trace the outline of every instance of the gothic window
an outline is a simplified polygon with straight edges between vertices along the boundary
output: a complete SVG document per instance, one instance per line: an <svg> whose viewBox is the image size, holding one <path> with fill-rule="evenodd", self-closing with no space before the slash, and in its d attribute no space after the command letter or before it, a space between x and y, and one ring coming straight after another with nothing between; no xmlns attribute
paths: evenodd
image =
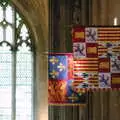
<svg viewBox="0 0 120 120"><path fill-rule="evenodd" d="M31 34L27 26L24 22L24 21L20 15L10 3L8 3L8 0L0 0L0 120L32 120L33 114L32 108L33 108L33 80L33 69L34 57L33 45L32 41Z"/></svg>

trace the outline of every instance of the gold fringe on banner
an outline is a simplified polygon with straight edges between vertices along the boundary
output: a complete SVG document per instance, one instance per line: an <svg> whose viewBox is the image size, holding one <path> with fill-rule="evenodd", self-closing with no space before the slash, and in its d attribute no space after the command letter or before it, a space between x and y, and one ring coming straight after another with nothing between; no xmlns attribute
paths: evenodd
<svg viewBox="0 0 120 120"><path fill-rule="evenodd" d="M75 106L86 107L88 105L86 104L71 104L73 103L67 104L51 104L51 103L47 105L52 106Z"/></svg>

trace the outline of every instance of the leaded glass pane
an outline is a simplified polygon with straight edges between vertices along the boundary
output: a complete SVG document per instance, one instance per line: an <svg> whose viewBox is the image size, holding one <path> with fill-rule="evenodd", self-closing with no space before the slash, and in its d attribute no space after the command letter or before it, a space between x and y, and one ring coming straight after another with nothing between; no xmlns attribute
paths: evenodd
<svg viewBox="0 0 120 120"><path fill-rule="evenodd" d="M18 46L18 49L20 53L29 53L31 48L30 46L27 46L27 44L23 42L21 46Z"/></svg>
<svg viewBox="0 0 120 120"><path fill-rule="evenodd" d="M0 52L3 52L4 50L4 53L9 53L7 52L11 50L11 46L9 46L6 42L3 42L0 47Z"/></svg>
<svg viewBox="0 0 120 120"><path fill-rule="evenodd" d="M6 7L8 4L8 0L0 0L0 5L4 7Z"/></svg>
<svg viewBox="0 0 120 120"><path fill-rule="evenodd" d="M0 22L3 21L3 9L0 5Z"/></svg>
<svg viewBox="0 0 120 120"><path fill-rule="evenodd" d="M12 101L11 103L12 99L12 90L11 92L12 88L12 57L10 49L9 45L8 47L7 44L3 44L3 46L0 46L0 120L11 120L11 116L12 104L11 105Z"/></svg>
<svg viewBox="0 0 120 120"><path fill-rule="evenodd" d="M28 49L26 45L26 47L27 51L23 52L23 51L25 48L25 46L24 46L19 47L19 51L17 53L17 66L16 73L17 71L16 78L17 76L16 83L16 120L27 120L25 119L30 120L32 120L31 114L32 110L31 107L32 109L32 66L33 62L32 58L32 54Z"/></svg>
<svg viewBox="0 0 120 120"><path fill-rule="evenodd" d="M22 40L26 40L29 35L28 36L28 31L25 24L24 23L21 29L20 34L20 35L22 38Z"/></svg>
<svg viewBox="0 0 120 120"><path fill-rule="evenodd" d="M21 22L21 16L20 18L19 14L16 14L16 27L17 29L20 24Z"/></svg>
<svg viewBox="0 0 120 120"><path fill-rule="evenodd" d="M28 43L31 44L31 40L29 39L28 38Z"/></svg>
<svg viewBox="0 0 120 120"><path fill-rule="evenodd" d="M11 26L9 24L6 28L6 41L9 41L7 42L12 43L13 41L13 30Z"/></svg>
<svg viewBox="0 0 120 120"><path fill-rule="evenodd" d="M6 8L6 12L5 10L6 16L6 21L9 23L13 23L13 13L12 8L9 4Z"/></svg>
<svg viewBox="0 0 120 120"><path fill-rule="evenodd" d="M0 26L0 42L3 41L3 28L4 27Z"/></svg>

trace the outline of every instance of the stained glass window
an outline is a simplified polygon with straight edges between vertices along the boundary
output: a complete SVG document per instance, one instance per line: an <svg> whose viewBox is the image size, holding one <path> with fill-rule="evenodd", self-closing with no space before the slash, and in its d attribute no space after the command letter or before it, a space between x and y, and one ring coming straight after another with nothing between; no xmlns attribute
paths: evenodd
<svg viewBox="0 0 120 120"><path fill-rule="evenodd" d="M32 100L33 92L33 87L32 89L33 83L33 63L34 59L33 54L34 56L33 46L32 42L31 35L27 26L24 22L24 21L20 15L10 3L8 3L8 0L0 0L0 120L32 120L33 116L32 108L33 108Z"/></svg>

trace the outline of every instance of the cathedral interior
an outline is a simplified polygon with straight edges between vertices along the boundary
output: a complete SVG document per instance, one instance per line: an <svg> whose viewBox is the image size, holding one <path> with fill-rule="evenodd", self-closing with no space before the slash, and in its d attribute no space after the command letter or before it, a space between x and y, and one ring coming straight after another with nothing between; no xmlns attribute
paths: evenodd
<svg viewBox="0 0 120 120"><path fill-rule="evenodd" d="M34 104L33 110L34 120L120 120L120 90L93 91L89 91L86 98L86 106L76 105L70 105L70 106L58 104L56 105L52 105L48 104L48 52L68 53L72 53L72 42L71 29L73 25L88 26L115 26L113 25L120 26L120 17L119 12L120 4L120 0L11 0L12 3L22 16L31 29L33 35L35 46L35 68L34 91L33 95L34 99L33 105ZM116 21L115 23L115 19L117 19Z"/></svg>

